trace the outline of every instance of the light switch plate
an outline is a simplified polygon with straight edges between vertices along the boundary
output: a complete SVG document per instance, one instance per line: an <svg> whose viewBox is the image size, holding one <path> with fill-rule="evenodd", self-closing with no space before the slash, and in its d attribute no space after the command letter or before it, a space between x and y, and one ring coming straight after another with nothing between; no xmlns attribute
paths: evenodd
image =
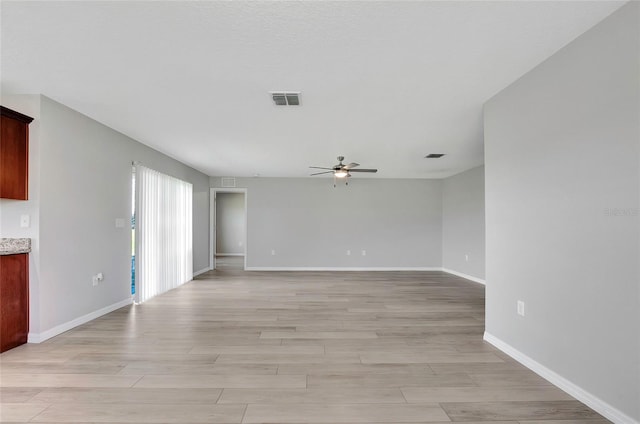
<svg viewBox="0 0 640 424"><path fill-rule="evenodd" d="M115 219L115 227L118 228L124 228L124 219L120 218L116 218L118 219Z"/></svg>
<svg viewBox="0 0 640 424"><path fill-rule="evenodd" d="M30 216L28 215L21 215L20 220L20 227L23 228L29 228L30 226Z"/></svg>

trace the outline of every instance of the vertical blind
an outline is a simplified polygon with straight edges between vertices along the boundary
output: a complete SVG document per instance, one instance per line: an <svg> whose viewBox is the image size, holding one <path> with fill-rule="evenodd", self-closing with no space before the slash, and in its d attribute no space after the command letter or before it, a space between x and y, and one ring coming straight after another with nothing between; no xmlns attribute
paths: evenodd
<svg viewBox="0 0 640 424"><path fill-rule="evenodd" d="M135 220L136 242L136 264L135 283L136 287L135 302L140 303L183 284L193 278L192 251L192 184L161 173L136 163L136 216Z"/></svg>

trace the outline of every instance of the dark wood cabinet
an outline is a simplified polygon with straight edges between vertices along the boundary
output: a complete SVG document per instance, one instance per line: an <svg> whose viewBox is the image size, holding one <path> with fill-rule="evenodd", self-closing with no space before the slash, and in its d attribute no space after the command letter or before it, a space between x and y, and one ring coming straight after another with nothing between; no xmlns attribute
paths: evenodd
<svg viewBox="0 0 640 424"><path fill-rule="evenodd" d="M28 140L29 126L33 119L16 111L0 106L1 115L0 130L1 134L0 143L0 198L23 200L28 200L28 148L29 144Z"/></svg>
<svg viewBox="0 0 640 424"><path fill-rule="evenodd" d="M0 353L27 342L29 327L28 260L28 254L0 255Z"/></svg>

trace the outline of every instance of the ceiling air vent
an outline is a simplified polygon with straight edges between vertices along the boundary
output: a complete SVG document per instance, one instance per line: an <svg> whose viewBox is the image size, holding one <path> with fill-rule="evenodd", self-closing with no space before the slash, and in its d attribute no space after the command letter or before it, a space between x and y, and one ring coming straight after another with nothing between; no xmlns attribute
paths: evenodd
<svg viewBox="0 0 640 424"><path fill-rule="evenodd" d="M280 91L278 92L269 92L276 106L296 106L300 105L300 92L288 92Z"/></svg>
<svg viewBox="0 0 640 424"><path fill-rule="evenodd" d="M438 153L438 154L433 153L428 155L424 157L427 158L440 158L444 156L446 154L442 154Z"/></svg>

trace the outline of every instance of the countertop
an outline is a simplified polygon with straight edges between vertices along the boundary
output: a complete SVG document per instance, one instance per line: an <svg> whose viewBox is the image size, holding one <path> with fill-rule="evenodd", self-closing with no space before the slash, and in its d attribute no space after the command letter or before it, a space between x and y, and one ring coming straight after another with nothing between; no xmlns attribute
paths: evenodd
<svg viewBox="0 0 640 424"><path fill-rule="evenodd" d="M31 238L0 238L0 255L7 255L27 253L31 251Z"/></svg>

